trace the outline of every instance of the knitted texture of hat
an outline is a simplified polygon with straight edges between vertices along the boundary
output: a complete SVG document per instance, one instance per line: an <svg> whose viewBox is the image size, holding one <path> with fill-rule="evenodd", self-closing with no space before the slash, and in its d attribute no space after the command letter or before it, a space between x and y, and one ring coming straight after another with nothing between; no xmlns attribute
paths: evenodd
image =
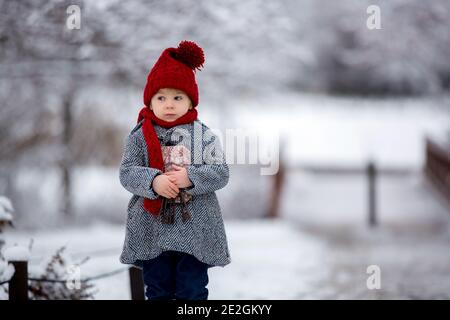
<svg viewBox="0 0 450 320"><path fill-rule="evenodd" d="M191 41L181 41L177 48L168 48L164 50L148 75L143 98L145 106L149 106L152 98L161 88L172 88L184 91L190 98L193 107L198 106L199 98L198 88L195 77L195 73L196 69L200 70L204 63L204 52L197 44Z"/></svg>

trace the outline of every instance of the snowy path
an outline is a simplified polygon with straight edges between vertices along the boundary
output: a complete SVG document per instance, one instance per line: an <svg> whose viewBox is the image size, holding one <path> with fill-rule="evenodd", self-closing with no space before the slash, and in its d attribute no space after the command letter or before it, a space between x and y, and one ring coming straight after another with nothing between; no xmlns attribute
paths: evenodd
<svg viewBox="0 0 450 320"><path fill-rule="evenodd" d="M345 176L313 175L297 173L290 176L287 182L284 212L286 219L299 226L302 231L326 241L327 245L326 265L328 277L318 287L318 298L341 299L450 299L450 257L448 253L450 246L450 213L441 198L430 189L427 181L418 173L402 176L381 176L378 186L379 227L370 231L366 221L366 184L362 176ZM366 284L368 276L366 270L369 265L378 265L381 271L381 290L368 290Z"/></svg>

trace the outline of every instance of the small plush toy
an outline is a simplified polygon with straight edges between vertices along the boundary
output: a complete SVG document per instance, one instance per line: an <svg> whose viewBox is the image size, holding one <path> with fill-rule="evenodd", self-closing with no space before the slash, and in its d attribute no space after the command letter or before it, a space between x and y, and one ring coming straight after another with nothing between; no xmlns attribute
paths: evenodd
<svg viewBox="0 0 450 320"><path fill-rule="evenodd" d="M174 170L172 166L175 165L182 167L186 167L191 164L191 154L189 149L182 145L168 145L161 147L164 164L164 172L168 172ZM179 204L181 203L183 207L182 216L183 221L190 220L191 216L187 209L187 203L192 199L192 195L188 194L184 189L185 188L180 188L180 191L176 198L172 199L168 199L164 198L163 201L161 216L163 222L171 224L174 223L175 214L174 207L175 204ZM169 205L171 211L167 210Z"/></svg>

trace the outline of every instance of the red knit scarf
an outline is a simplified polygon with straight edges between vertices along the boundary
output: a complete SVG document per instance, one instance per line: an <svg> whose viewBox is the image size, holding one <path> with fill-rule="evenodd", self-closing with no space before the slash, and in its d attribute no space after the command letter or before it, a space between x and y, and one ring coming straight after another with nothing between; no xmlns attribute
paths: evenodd
<svg viewBox="0 0 450 320"><path fill-rule="evenodd" d="M197 120L198 111L194 108L188 111L186 114L172 122L168 122L160 119L146 105L140 110L137 122L139 123L143 118L144 120L142 128L147 147L147 152L149 161L148 166L154 168L164 171L164 164L162 154L161 146L154 127L153 123L165 128L171 128L178 125L187 124ZM144 200L144 209L154 215L159 215L162 203L162 198L160 197L154 200L146 198Z"/></svg>

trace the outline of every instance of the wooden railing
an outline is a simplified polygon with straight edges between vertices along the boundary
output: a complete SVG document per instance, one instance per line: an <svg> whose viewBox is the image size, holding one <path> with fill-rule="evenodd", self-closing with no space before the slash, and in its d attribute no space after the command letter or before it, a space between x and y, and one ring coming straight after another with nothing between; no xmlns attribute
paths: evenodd
<svg viewBox="0 0 450 320"><path fill-rule="evenodd" d="M392 168L380 167L376 165L373 161L369 161L360 167L317 167L305 165L289 166L280 157L279 170L271 178L271 183L268 207L265 216L269 218L277 218L281 216L280 208L282 199L287 172L304 171L315 173L319 173L342 174L346 175L353 174L363 175L366 177L367 203L366 209L367 219L367 223L369 227L374 227L378 225L378 201L377 188L378 180L380 175L403 175L411 173L411 169Z"/></svg>
<svg viewBox="0 0 450 320"><path fill-rule="evenodd" d="M450 145L446 146L444 144L440 144L434 141L429 138L426 138L426 158L424 171L429 179L439 192L450 202Z"/></svg>

